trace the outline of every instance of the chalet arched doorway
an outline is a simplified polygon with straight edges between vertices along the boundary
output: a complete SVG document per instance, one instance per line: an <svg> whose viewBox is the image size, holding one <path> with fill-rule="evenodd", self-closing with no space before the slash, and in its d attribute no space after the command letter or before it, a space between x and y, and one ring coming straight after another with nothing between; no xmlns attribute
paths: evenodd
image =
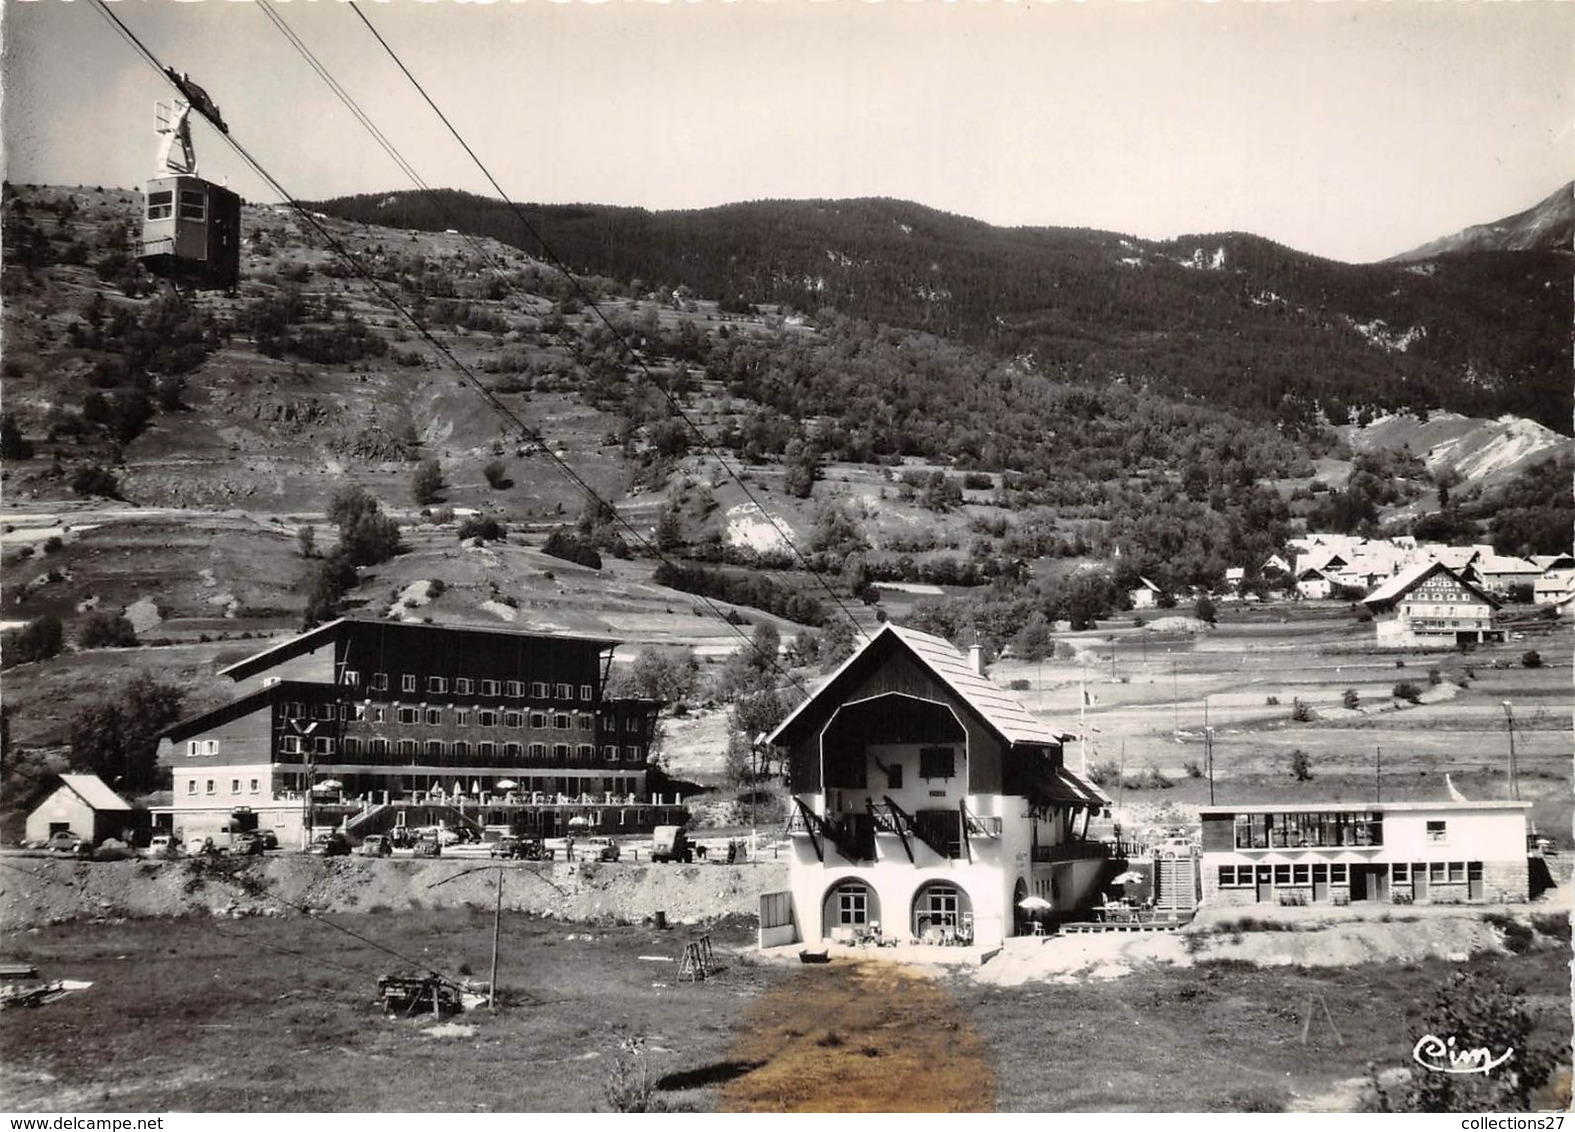
<svg viewBox="0 0 1575 1132"><path fill-rule="evenodd" d="M871 930L872 925L880 924L880 907L878 895L872 887L864 881L856 878L846 878L835 883L827 890L822 909L822 938L831 938L847 934L855 935Z"/></svg>
<svg viewBox="0 0 1575 1132"><path fill-rule="evenodd" d="M921 941L938 940L949 935L963 935L971 937L973 929L973 912L971 899L965 889L950 881L930 881L920 886L915 895L911 911L911 926L914 936Z"/></svg>

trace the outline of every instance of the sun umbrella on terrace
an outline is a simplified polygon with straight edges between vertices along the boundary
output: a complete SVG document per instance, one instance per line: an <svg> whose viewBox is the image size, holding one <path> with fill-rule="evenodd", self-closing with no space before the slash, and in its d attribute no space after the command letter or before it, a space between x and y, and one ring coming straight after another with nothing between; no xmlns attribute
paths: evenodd
<svg viewBox="0 0 1575 1132"><path fill-rule="evenodd" d="M517 788L518 784L515 780L509 779L504 779L494 782L494 789L503 790L512 790Z"/></svg>
<svg viewBox="0 0 1575 1132"><path fill-rule="evenodd" d="M312 789L320 791L328 791L340 789L342 784L339 780L329 779L314 785Z"/></svg>
<svg viewBox="0 0 1575 1132"><path fill-rule="evenodd" d="M1030 911L1042 911L1050 909L1052 905L1049 901L1039 895L1030 895L1018 902L1018 907Z"/></svg>
<svg viewBox="0 0 1575 1132"><path fill-rule="evenodd" d="M1133 870L1129 870L1117 876L1111 882L1111 884L1141 883L1149 879L1143 874Z"/></svg>

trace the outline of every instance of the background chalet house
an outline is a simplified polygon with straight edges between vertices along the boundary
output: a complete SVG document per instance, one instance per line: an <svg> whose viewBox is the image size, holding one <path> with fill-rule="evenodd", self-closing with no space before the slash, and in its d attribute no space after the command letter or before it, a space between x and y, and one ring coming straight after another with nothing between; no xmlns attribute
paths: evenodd
<svg viewBox="0 0 1575 1132"><path fill-rule="evenodd" d="M1420 647L1453 647L1460 643L1504 640L1504 630L1496 625L1495 614L1500 601L1440 562L1422 562L1393 577L1362 599L1365 606L1372 611L1378 644Z"/></svg>
<svg viewBox="0 0 1575 1132"><path fill-rule="evenodd" d="M70 832L97 844L110 837L131 841L138 826L146 828L146 812L137 811L94 774L68 774L56 775L53 786L29 813L26 820L25 835L29 841L43 841L56 832Z"/></svg>
<svg viewBox="0 0 1575 1132"><path fill-rule="evenodd" d="M988 947L1027 927L1017 905L1029 895L1041 896L1061 916L1089 906L1105 881L1125 866L1106 843L1087 840L1089 818L1109 807L1109 798L1063 765L1063 736L1047 729L1014 698L983 676L977 647L966 656L942 638L887 624L767 738L788 751L796 810L791 821L791 935L786 910L774 920L784 927L776 942L843 938L880 925L882 936L904 940L956 939Z"/></svg>
<svg viewBox="0 0 1575 1132"><path fill-rule="evenodd" d="M234 702L171 727L160 741L160 759L172 766L173 802L162 818L189 837L222 833L238 810L254 815L258 826L293 840L305 837L305 826L342 827L353 839L400 826L439 824L553 836L574 827L602 833L635 832L684 819L676 795L666 806L648 796L648 758L659 701L603 698L615 641L509 630L346 620L334 621L224 669L242 693Z"/></svg>
<svg viewBox="0 0 1575 1132"><path fill-rule="evenodd" d="M1527 817L1533 803L1507 800L1377 803L1329 803L1289 810L1283 805L1201 806L1204 902L1216 905L1359 902L1453 903L1523 901L1529 897L1530 872L1527 851Z"/></svg>

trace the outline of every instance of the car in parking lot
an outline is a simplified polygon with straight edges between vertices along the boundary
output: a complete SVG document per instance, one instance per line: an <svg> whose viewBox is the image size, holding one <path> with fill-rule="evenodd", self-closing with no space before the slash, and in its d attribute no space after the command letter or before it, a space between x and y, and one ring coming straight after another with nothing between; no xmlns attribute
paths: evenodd
<svg viewBox="0 0 1575 1132"><path fill-rule="evenodd" d="M330 856L338 856L349 855L351 851L349 843L345 836L337 830L318 834L309 847L308 852L313 855Z"/></svg>
<svg viewBox="0 0 1575 1132"><path fill-rule="evenodd" d="M146 856L158 858L173 857L179 854L180 842L171 835L156 835L151 840L145 852Z"/></svg>
<svg viewBox="0 0 1575 1132"><path fill-rule="evenodd" d="M576 855L586 859L614 862L620 859L620 846L610 837L587 837L583 842L576 844Z"/></svg>
<svg viewBox="0 0 1575 1132"><path fill-rule="evenodd" d="M263 840L254 832L245 832L233 835L230 847L230 853L237 855L261 855L264 851Z"/></svg>
<svg viewBox="0 0 1575 1132"><path fill-rule="evenodd" d="M61 830L51 834L44 843L44 848L50 853L76 853L84 841L82 837L68 830Z"/></svg>
<svg viewBox="0 0 1575 1132"><path fill-rule="evenodd" d="M362 856L379 857L387 857L392 855L392 845L388 836L377 834L367 835L358 848L357 853Z"/></svg>

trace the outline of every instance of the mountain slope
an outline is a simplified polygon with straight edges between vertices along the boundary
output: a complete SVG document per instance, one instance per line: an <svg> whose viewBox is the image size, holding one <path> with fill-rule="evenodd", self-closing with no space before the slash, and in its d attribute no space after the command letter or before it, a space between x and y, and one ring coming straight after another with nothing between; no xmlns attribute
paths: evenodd
<svg viewBox="0 0 1575 1132"><path fill-rule="evenodd" d="M1547 251L1461 254L1418 265L1350 265L1319 259L1250 235L1228 234L1154 242L1089 230L997 227L896 200L840 201L763 201L695 211L661 212L594 206L526 206L522 210L536 233L575 270L744 303L782 304L811 314L823 308L965 341L1001 357L1021 357L1064 379L1100 383L1123 380L1297 428L1331 406L1338 424L1346 409L1443 408L1475 416L1525 415L1558 429L1570 420L1568 312L1573 294L1567 257ZM493 237L537 255L542 246L503 202L447 192L368 195L323 202L322 210L348 219L430 231L456 228Z"/></svg>
<svg viewBox="0 0 1575 1132"><path fill-rule="evenodd" d="M1575 181L1571 181L1531 208L1489 223L1471 226L1390 258L1389 262L1410 262L1469 252L1537 251L1572 251L1575 243Z"/></svg>

